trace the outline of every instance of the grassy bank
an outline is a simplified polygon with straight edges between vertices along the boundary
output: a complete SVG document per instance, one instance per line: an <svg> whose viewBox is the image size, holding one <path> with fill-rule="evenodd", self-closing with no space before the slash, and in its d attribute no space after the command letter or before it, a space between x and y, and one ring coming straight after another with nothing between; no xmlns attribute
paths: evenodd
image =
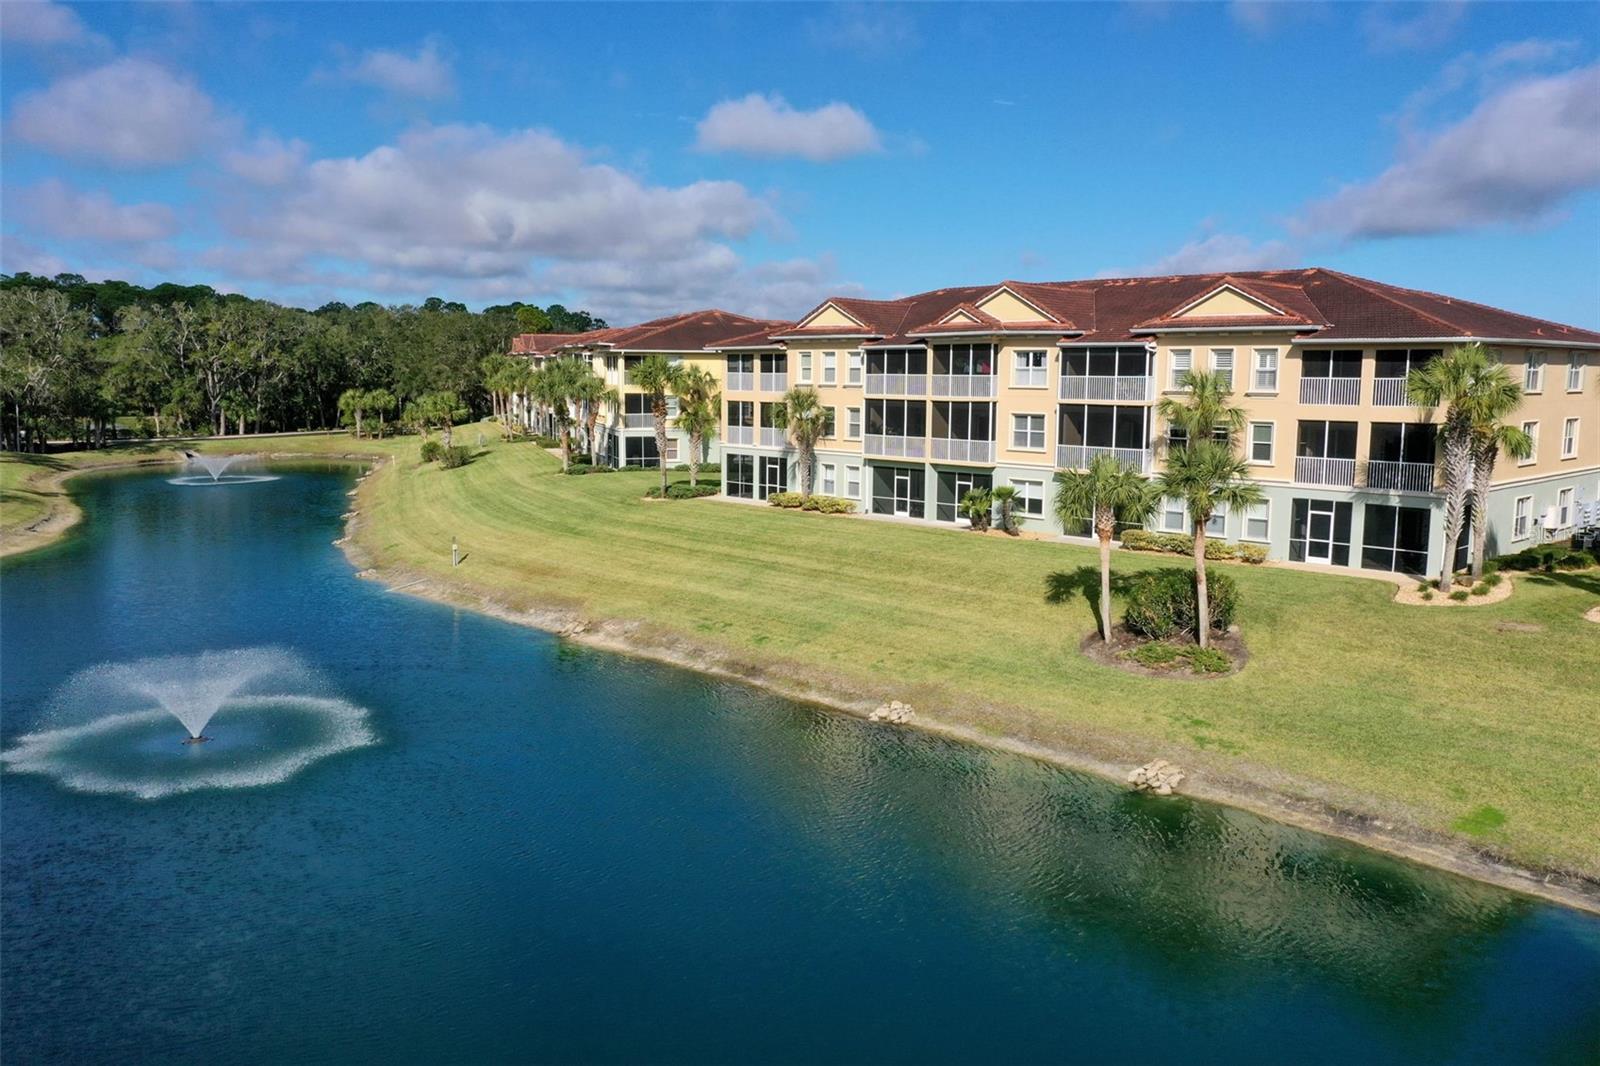
<svg viewBox="0 0 1600 1066"><path fill-rule="evenodd" d="M653 472L563 477L554 458L532 445L493 445L463 470L420 469L409 455L375 475L364 490L360 545L376 562L420 574L447 574L451 539L458 537L465 560L452 576L512 610L564 605L591 619L641 620L655 639L711 649L797 686L901 698L986 731L1137 762L1155 755L1486 844L1522 861L1600 874L1599 734L1592 701L1600 686L1600 629L1581 617L1600 595L1600 574L1526 576L1506 603L1452 611L1397 606L1389 583L1263 567L1230 567L1241 588L1249 665L1234 677L1205 681L1137 677L1090 662L1077 649L1094 618L1081 594L1053 603L1050 588L1077 585L1097 562L1092 549L851 518L833 518L714 500L642 501ZM1119 571L1183 564L1183 560L1118 552Z"/></svg>
<svg viewBox="0 0 1600 1066"><path fill-rule="evenodd" d="M490 443L458 471L418 465L416 438L358 443L346 435L209 442L205 450L393 456L362 488L358 549L393 576L433 577L513 611L558 607L598 622L637 622L639 642L713 657L785 689L906 700L943 721L1130 766L1161 755L1200 772L1197 779L1248 783L1482 844L1521 862L1600 874L1600 731L1592 705L1600 684L1600 627L1581 618L1600 598L1600 573L1519 576L1509 601L1457 611L1397 606L1389 583L1267 567L1229 566L1243 596L1242 624L1251 659L1238 675L1207 681L1133 676L1091 661L1077 649L1094 624L1089 602L1073 590L1093 579L1096 553L1090 548L708 500L659 502L640 499L654 472L563 477L556 459L530 443L500 444L489 430ZM82 466L175 454L153 449L0 460L0 527L22 529L60 503L60 475ZM1184 559L1118 552L1118 572L1185 564ZM458 570L449 568L452 537L465 555ZM478 430L468 427L456 440L476 442Z"/></svg>

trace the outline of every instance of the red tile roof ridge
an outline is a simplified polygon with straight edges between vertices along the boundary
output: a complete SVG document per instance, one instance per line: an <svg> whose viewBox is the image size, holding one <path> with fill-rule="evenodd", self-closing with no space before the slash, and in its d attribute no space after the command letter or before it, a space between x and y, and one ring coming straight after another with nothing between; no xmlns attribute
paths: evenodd
<svg viewBox="0 0 1600 1066"><path fill-rule="evenodd" d="M1447 304L1459 305L1502 315L1510 315L1565 331L1575 331L1593 335L1594 332L1564 323L1511 311L1478 302L1428 291L1372 281L1327 268L1317 268L1327 273L1374 292L1372 286L1377 285L1397 292L1422 296L1441 301ZM1379 292L1393 302L1454 329L1461 328L1406 302Z"/></svg>
<svg viewBox="0 0 1600 1066"><path fill-rule="evenodd" d="M1316 268L1329 276L1337 278L1374 296L1388 301L1424 318L1437 323L1447 331L1458 330L1462 328L1423 309L1396 298L1383 289L1388 288L1398 288L1338 271L1325 268ZM1494 308L1485 308L1499 314L1516 313Z"/></svg>

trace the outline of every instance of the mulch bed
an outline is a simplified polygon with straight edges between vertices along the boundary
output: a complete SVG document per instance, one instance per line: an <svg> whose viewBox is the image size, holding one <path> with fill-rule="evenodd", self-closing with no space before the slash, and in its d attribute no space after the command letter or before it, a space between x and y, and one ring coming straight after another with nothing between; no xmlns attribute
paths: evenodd
<svg viewBox="0 0 1600 1066"><path fill-rule="evenodd" d="M1194 671L1183 658L1162 666L1145 665L1128 657L1128 653L1145 644L1157 643L1132 633L1118 624L1112 628L1112 639L1109 644L1101 640L1098 629L1091 631L1080 643L1080 652L1095 662L1139 676L1184 680L1210 680L1228 677L1240 671L1249 660L1249 652L1237 629L1225 634L1213 634L1209 646L1225 653L1231 661L1231 668L1227 672L1211 673ZM1183 637L1168 642L1176 644L1189 643L1191 638Z"/></svg>

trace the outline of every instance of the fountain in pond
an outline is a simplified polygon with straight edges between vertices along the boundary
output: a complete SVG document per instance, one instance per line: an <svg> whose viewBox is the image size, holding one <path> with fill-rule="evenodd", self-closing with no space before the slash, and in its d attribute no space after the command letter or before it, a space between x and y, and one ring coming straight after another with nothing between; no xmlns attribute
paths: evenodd
<svg viewBox="0 0 1600 1066"><path fill-rule="evenodd" d="M326 694L324 681L298 656L283 649L267 647L161 657L92 667L71 677L50 700L44 718L53 727L21 736L14 747L0 754L0 765L11 771L51 775L74 789L154 798L205 788L246 787L280 782L319 758L375 742L364 709Z"/></svg>
<svg viewBox="0 0 1600 1066"><path fill-rule="evenodd" d="M252 474L227 474L228 469L236 464L252 461L257 457L246 454L222 455L208 455L185 450L184 455L190 467L198 465L205 471L205 475L185 475L169 479L171 484L194 485L220 485L243 484L276 480L276 475Z"/></svg>

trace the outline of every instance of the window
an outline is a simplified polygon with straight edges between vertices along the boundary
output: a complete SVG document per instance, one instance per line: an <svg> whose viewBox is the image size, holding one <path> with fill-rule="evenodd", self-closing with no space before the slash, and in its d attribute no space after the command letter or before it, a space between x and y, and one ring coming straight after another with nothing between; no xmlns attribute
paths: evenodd
<svg viewBox="0 0 1600 1066"><path fill-rule="evenodd" d="M847 354L847 384L859 386L862 382L864 359L862 351L852 351Z"/></svg>
<svg viewBox="0 0 1600 1066"><path fill-rule="evenodd" d="M1192 349L1171 349L1170 354L1170 376L1169 389L1177 390L1185 387L1184 379L1192 368Z"/></svg>
<svg viewBox="0 0 1600 1066"><path fill-rule="evenodd" d="M1270 422L1251 422L1250 427L1250 459L1252 463L1270 464L1273 460L1275 424Z"/></svg>
<svg viewBox="0 0 1600 1066"><path fill-rule="evenodd" d="M1566 388L1568 392L1581 392L1583 387L1583 370L1582 353L1573 350L1569 355L1569 361L1566 379Z"/></svg>
<svg viewBox="0 0 1600 1066"><path fill-rule="evenodd" d="M1561 458L1568 459L1576 457L1578 440L1579 424L1579 418L1574 417L1564 420L1562 443Z"/></svg>
<svg viewBox="0 0 1600 1066"><path fill-rule="evenodd" d="M1278 388L1278 348L1259 348L1254 350L1255 362L1253 388L1258 391L1276 392Z"/></svg>
<svg viewBox="0 0 1600 1066"><path fill-rule="evenodd" d="M1516 498L1514 506L1514 515L1512 540L1526 539L1529 534L1529 525L1532 496L1523 496Z"/></svg>
<svg viewBox="0 0 1600 1066"><path fill-rule="evenodd" d="M676 439L668 437L665 457L666 461L674 463L678 461L679 453L679 443Z"/></svg>
<svg viewBox="0 0 1600 1066"><path fill-rule="evenodd" d="M1535 393L1542 392L1543 353L1537 351L1529 350L1525 370L1524 392Z"/></svg>
<svg viewBox="0 0 1600 1066"><path fill-rule="evenodd" d="M755 494L755 464L754 457L750 455L730 454L727 459L727 475L726 494L731 497L751 499Z"/></svg>
<svg viewBox="0 0 1600 1066"><path fill-rule="evenodd" d="M1219 503L1206 523L1205 529L1208 536L1226 537L1226 527L1227 509L1224 504Z"/></svg>
<svg viewBox="0 0 1600 1066"><path fill-rule="evenodd" d="M1043 482L1039 481L1013 479L1010 484L1017 490L1016 503L1018 511L1027 516L1042 516L1044 512Z"/></svg>
<svg viewBox="0 0 1600 1066"><path fill-rule="evenodd" d="M1519 460L1519 465L1527 466L1537 462L1539 421L1524 421L1521 427L1523 432L1529 437L1531 444L1528 456L1523 459Z"/></svg>
<svg viewBox="0 0 1600 1066"><path fill-rule="evenodd" d="M1024 350L1014 352L1013 361L1013 385L1017 387L1041 388L1046 386L1048 369L1048 352L1043 350Z"/></svg>
<svg viewBox="0 0 1600 1066"><path fill-rule="evenodd" d="M799 376L798 381L803 384L809 384L812 380L812 353L808 352L801 352L799 355Z"/></svg>
<svg viewBox="0 0 1600 1066"><path fill-rule="evenodd" d="M861 419L862 410L858 407L849 407L847 411L847 439L855 440L860 439L862 426Z"/></svg>
<svg viewBox="0 0 1600 1066"><path fill-rule="evenodd" d="M855 465L847 465L845 469L845 488L847 497L851 499L859 499L861 494L860 467Z"/></svg>
<svg viewBox="0 0 1600 1066"><path fill-rule="evenodd" d="M824 495L834 495L836 491L836 466L832 464L822 464L820 469L821 475L821 490Z"/></svg>
<svg viewBox="0 0 1600 1066"><path fill-rule="evenodd" d="M828 406L823 409L825 412L825 417L822 437L827 438L833 438L836 433L836 407Z"/></svg>
<svg viewBox="0 0 1600 1066"><path fill-rule="evenodd" d="M1270 504L1264 501L1250 506L1245 510L1244 526L1241 539L1264 542L1270 540Z"/></svg>
<svg viewBox="0 0 1600 1066"><path fill-rule="evenodd" d="M1557 498L1557 509L1556 524L1557 528L1566 528L1572 524L1573 502L1574 490L1569 487L1559 490Z"/></svg>
<svg viewBox="0 0 1600 1066"><path fill-rule="evenodd" d="M1013 414L1013 448L1028 450L1043 450L1045 446L1045 414Z"/></svg>
<svg viewBox="0 0 1600 1066"><path fill-rule="evenodd" d="M1187 532L1187 517L1184 503L1181 499L1169 497L1164 500L1160 517L1161 529L1170 532Z"/></svg>
<svg viewBox="0 0 1600 1066"><path fill-rule="evenodd" d="M1234 357L1234 350L1230 348L1224 349L1211 349L1211 369L1216 377L1231 389L1233 381Z"/></svg>
<svg viewBox="0 0 1600 1066"><path fill-rule="evenodd" d="M833 352L824 352L823 357L822 383L827 385L836 384L837 366L837 354Z"/></svg>
<svg viewBox="0 0 1600 1066"><path fill-rule="evenodd" d="M1169 450L1177 450L1187 447L1188 441L1187 429L1175 423L1169 423L1167 429L1167 446Z"/></svg>

